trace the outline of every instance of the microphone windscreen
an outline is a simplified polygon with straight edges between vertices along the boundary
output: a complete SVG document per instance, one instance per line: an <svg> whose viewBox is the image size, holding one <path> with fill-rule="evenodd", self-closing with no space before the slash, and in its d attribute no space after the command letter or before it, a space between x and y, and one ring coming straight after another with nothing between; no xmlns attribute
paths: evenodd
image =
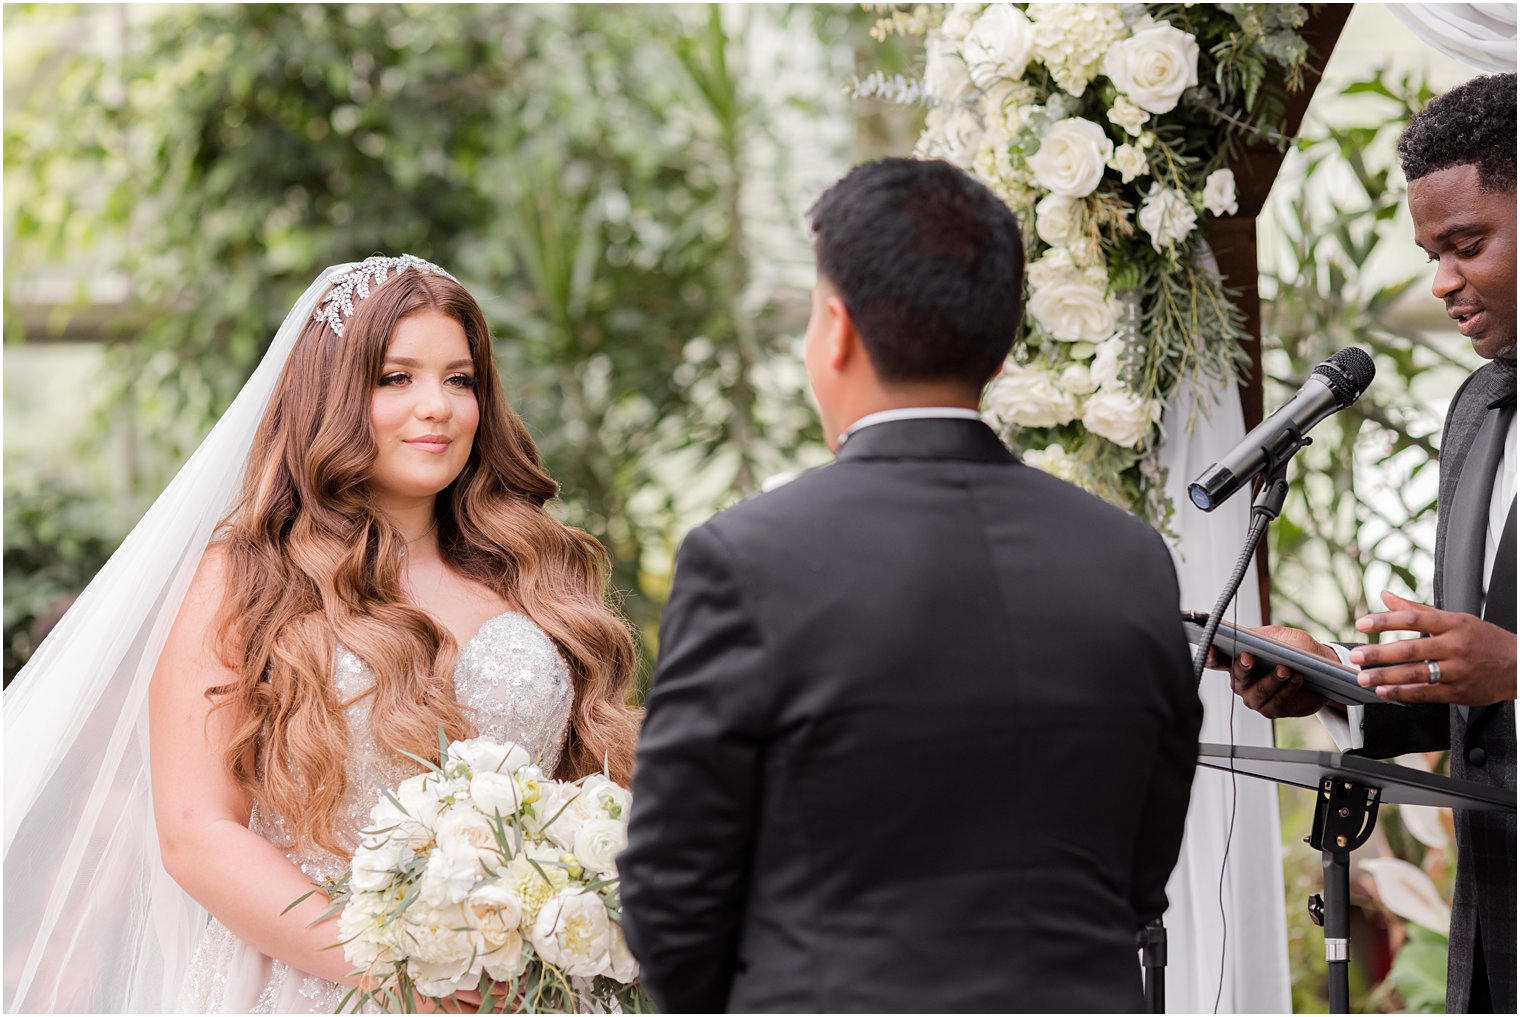
<svg viewBox="0 0 1520 1017"><path fill-rule="evenodd" d="M1369 386L1375 375L1375 366L1371 356L1358 347L1346 347L1315 368L1313 374L1322 378L1342 406L1348 405L1356 400Z"/></svg>

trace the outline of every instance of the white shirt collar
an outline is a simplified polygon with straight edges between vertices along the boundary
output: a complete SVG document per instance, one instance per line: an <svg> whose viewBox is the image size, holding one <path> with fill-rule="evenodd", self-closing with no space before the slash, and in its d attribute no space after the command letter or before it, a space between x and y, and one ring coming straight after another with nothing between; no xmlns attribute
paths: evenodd
<svg viewBox="0 0 1520 1017"><path fill-rule="evenodd" d="M851 425L839 436L838 444L843 445L851 435L864 428L882 423L914 419L954 419L981 420L978 411L962 407L934 406L930 407L910 407L880 411L861 417Z"/></svg>

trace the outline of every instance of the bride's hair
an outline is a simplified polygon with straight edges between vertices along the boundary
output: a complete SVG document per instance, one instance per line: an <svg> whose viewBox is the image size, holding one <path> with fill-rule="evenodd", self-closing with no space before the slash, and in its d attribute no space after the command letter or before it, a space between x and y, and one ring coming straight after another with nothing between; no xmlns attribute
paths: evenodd
<svg viewBox="0 0 1520 1017"><path fill-rule="evenodd" d="M239 505L224 521L225 587L222 614L222 653L238 679L207 691L220 705L237 707L242 718L226 756L233 775L265 808L284 818L295 840L345 855L353 849L334 832L344 792L349 735L332 670L339 641L374 673L369 722L377 742L388 750L436 759L440 728L452 739L468 737L473 729L468 710L455 702L451 678L459 650L452 635L408 599L401 580L406 539L368 498L366 480L376 454L368 410L391 334L402 317L424 310L436 311L461 323L472 354L480 416L470 456L458 478L436 498L439 552L452 569L512 600L548 634L569 664L575 694L568 739L556 777L573 778L603 769L625 786L631 777L639 713L628 703L638 654L628 624L606 600L610 563L596 539L553 518L543 507L557 492L522 421L508 406L492 359L488 329L479 305L462 286L447 277L410 268L388 279L358 304L339 335L327 320L309 320L288 360L253 442Z"/></svg>

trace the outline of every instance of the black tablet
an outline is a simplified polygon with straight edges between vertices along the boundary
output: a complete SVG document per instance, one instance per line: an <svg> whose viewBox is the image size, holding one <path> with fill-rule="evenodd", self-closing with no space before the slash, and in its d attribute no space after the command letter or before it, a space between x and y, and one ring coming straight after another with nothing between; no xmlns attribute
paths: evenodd
<svg viewBox="0 0 1520 1017"><path fill-rule="evenodd" d="M1312 691L1342 704L1383 704L1395 701L1380 698L1373 689L1362 687L1357 680L1358 671L1351 667L1330 661L1222 621L1213 639L1213 646L1234 658L1242 650L1270 663L1287 665L1304 676L1304 685ZM1208 615L1200 612L1183 612L1184 627L1190 642L1196 647L1201 640Z"/></svg>

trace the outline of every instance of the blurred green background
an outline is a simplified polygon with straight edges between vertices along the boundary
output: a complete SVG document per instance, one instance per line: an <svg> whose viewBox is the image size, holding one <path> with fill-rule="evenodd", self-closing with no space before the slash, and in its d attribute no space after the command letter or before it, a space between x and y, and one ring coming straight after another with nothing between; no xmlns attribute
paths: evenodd
<svg viewBox="0 0 1520 1017"><path fill-rule="evenodd" d="M646 681L675 548L690 525L758 489L767 477L826 461L798 353L813 271L805 208L854 161L910 151L923 111L849 98L844 85L875 70L916 74L922 59L913 40L871 41L874 14L857 6L346 5L114 6L11 4L4 7L5 259L4 669L7 681L230 401L294 300L323 265L406 251L443 264L482 301L507 390L563 488L556 512L608 546L624 608L642 632ZM1420 49L1377 5L1357 5L1260 222L1267 406L1277 405L1329 353L1354 341L1375 353L1380 381L1360 403L1317 428L1286 513L1271 533L1274 620L1341 635L1384 587L1426 597L1433 539L1434 445L1447 398L1476 362L1430 296L1403 207L1392 142L1411 107L1473 73ZM1441 1009L1445 939L1400 915L1368 874L1359 872L1358 1010ZM1325 1010L1322 941L1302 909L1320 864L1302 843L1313 797L1286 790L1281 796L1295 1010ZM1370 853L1418 864L1449 901L1452 857L1434 827L1386 811ZM1317 725L1278 724L1281 744L1322 745Z"/></svg>

